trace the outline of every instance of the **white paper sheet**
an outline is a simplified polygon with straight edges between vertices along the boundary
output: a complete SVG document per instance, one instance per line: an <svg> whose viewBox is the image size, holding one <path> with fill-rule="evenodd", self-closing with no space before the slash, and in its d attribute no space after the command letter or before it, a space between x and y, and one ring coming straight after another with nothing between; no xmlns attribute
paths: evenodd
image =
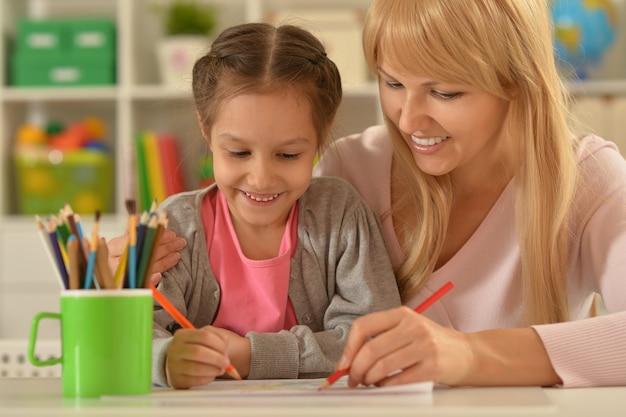
<svg viewBox="0 0 626 417"><path fill-rule="evenodd" d="M337 395L375 395L379 394L392 395L402 395L432 392L434 383L430 382L417 383L388 387L368 387L348 388L346 375L329 387L320 391L319 387L325 379L296 379L248 380L244 381L218 380L204 386L192 388L188 390L176 390L168 388L155 388L152 393L142 398L157 399L171 399L175 397L238 396L307 396L316 395L320 396Z"/></svg>

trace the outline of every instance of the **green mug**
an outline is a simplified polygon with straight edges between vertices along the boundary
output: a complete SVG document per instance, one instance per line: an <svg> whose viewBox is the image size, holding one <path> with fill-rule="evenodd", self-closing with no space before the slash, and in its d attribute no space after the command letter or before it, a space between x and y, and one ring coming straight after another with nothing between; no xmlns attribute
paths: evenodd
<svg viewBox="0 0 626 417"><path fill-rule="evenodd" d="M136 395L151 393L151 363L152 349L153 303L152 295L150 289L109 289L107 290L62 290L60 298L61 313L42 312L35 315L32 322L28 350L28 356L31 363L36 366L50 366L58 363L62 363L62 374L63 396L87 398L108 395ZM56 319L61 321L61 357L42 361L37 359L35 352L39 324L42 319Z"/></svg>

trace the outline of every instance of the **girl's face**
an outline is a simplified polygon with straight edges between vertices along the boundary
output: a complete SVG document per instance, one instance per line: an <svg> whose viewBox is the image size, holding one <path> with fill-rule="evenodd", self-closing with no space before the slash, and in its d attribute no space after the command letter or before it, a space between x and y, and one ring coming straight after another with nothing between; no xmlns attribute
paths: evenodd
<svg viewBox="0 0 626 417"><path fill-rule="evenodd" d="M259 228L284 227L293 204L301 197L310 184L314 159L318 146L316 130L313 125L308 101L291 93L278 92L269 94L246 94L237 96L224 102L208 137L213 155L214 180L227 199L232 221L235 226Z"/></svg>
<svg viewBox="0 0 626 417"><path fill-rule="evenodd" d="M383 59L379 64L379 85L382 108L385 114L400 130L413 153L414 160L421 171L433 175L440 175L451 173L457 181L474 181L479 182L490 177L492 170L502 166L502 162L510 159L512 148L508 139L502 133L509 105L506 101L484 91L465 85L443 83L433 79L399 72Z"/></svg>

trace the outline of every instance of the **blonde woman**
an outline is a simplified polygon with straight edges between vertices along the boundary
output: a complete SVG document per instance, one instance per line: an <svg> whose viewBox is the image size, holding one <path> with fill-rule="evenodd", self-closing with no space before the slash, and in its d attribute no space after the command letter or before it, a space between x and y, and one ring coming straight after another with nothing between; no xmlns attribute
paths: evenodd
<svg viewBox="0 0 626 417"><path fill-rule="evenodd" d="M366 17L363 40L366 59L379 81L380 100L387 124L338 141L334 149L323 157L316 174L341 176L351 182L383 220L386 247L392 259L405 307L356 319L338 368L350 368L350 384L389 385L428 380L451 385L534 385L593 386L626 384L626 177L626 164L614 145L596 136L574 134L567 123L567 97L554 60L548 0L374 0ZM449 279L455 288L421 316L410 310ZM600 293L610 314L587 319L595 292Z"/></svg>

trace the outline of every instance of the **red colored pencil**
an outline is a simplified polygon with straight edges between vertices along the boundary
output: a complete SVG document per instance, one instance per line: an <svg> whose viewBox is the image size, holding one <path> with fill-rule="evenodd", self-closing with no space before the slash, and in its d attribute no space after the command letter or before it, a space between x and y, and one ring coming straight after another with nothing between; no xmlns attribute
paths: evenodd
<svg viewBox="0 0 626 417"><path fill-rule="evenodd" d="M454 284L450 281L449 281L431 295L424 301L413 310L418 313L422 313L429 307L437 301L446 293L454 287Z"/></svg>
<svg viewBox="0 0 626 417"><path fill-rule="evenodd" d="M156 288L153 284L150 284L150 288L152 291L153 296L162 307L179 323L182 327L190 329L194 329L195 327L174 305L170 303L168 299L160 292ZM226 372L233 378L241 381L242 379L240 375L236 369L232 364L229 364L226 369Z"/></svg>
<svg viewBox="0 0 626 417"><path fill-rule="evenodd" d="M431 295L424 301L414 309L414 311L421 314L429 307L442 297L442 296L455 286L451 281L449 281ZM349 373L350 368L346 368L338 370L333 373L322 383L318 389L320 391L328 387L334 383L340 378L345 375Z"/></svg>

